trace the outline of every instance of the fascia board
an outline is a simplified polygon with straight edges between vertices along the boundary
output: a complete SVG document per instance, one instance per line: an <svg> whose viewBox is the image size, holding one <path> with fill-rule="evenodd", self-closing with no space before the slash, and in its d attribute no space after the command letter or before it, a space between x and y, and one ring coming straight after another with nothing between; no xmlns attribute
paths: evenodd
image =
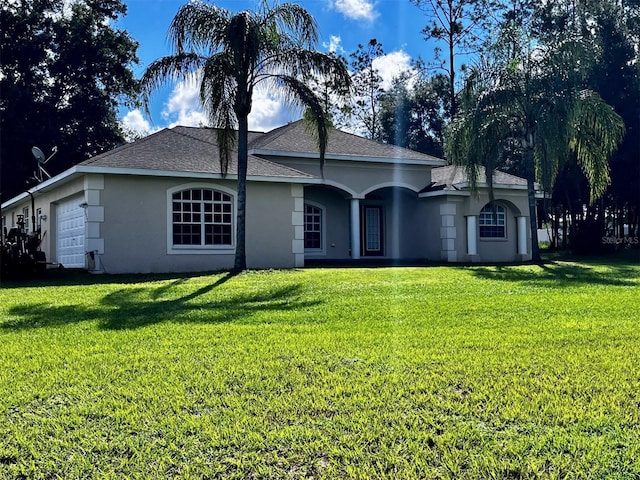
<svg viewBox="0 0 640 480"><path fill-rule="evenodd" d="M466 197L470 196L470 191L446 190L439 190L437 191L420 193L418 196L420 198L426 198L442 196L461 196Z"/></svg>
<svg viewBox="0 0 640 480"><path fill-rule="evenodd" d="M82 174L102 174L146 176L203 179L228 180L237 180L237 174L223 175L216 173L174 171L147 169L139 169L81 165L76 165L56 176L28 190L32 193L45 192ZM303 184L312 183L317 183L317 178L312 176L306 177L267 176L249 175L247 181L281 183L299 183ZM28 197L28 193L24 192L1 204L1 208L4 209L8 208Z"/></svg>
<svg viewBox="0 0 640 480"><path fill-rule="evenodd" d="M55 176L43 182L8 200L1 205L2 210L10 207L20 202L29 196L28 192L35 194L39 192L46 192L55 186L69 181L83 173L79 171L80 166L74 166Z"/></svg>
<svg viewBox="0 0 640 480"><path fill-rule="evenodd" d="M230 174L223 176L218 173L197 172L165 170L145 169L139 169L112 167L101 167L79 166L81 173L95 173L121 175L153 176L160 177L192 178L196 179L237 180L237 174ZM307 183L316 177L305 177L271 176L251 175L247 175L247 181L277 182L292 183Z"/></svg>
<svg viewBox="0 0 640 480"><path fill-rule="evenodd" d="M494 189L504 189L527 190L527 185L510 184L493 184ZM457 188L462 189L468 189L470 186L469 182L461 182L453 185ZM485 182L476 184L478 188L489 188L489 184ZM536 183L534 187L537 193L542 191L541 185Z"/></svg>

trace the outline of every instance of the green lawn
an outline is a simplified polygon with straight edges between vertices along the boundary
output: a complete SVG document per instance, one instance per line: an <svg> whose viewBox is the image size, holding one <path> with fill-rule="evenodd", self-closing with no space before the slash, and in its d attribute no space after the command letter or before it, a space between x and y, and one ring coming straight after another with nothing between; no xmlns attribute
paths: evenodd
<svg viewBox="0 0 640 480"><path fill-rule="evenodd" d="M640 266L622 262L553 262L543 266L319 269L185 276L67 276L38 283L4 284L0 294L0 478L418 478L585 478L640 479Z"/></svg>

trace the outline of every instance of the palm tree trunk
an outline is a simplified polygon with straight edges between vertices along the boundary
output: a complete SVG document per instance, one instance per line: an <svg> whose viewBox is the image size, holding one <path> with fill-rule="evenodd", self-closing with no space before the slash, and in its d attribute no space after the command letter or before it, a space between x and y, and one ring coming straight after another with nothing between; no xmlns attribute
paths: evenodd
<svg viewBox="0 0 640 480"><path fill-rule="evenodd" d="M532 261L539 264L541 260L539 247L537 229L537 214L535 194L535 172L534 153L532 148L525 148L524 157L526 168L527 191L528 197L528 202L530 218L531 239Z"/></svg>
<svg viewBox="0 0 640 480"><path fill-rule="evenodd" d="M538 263L541 261L538 239L537 228L537 218L535 192L535 183L533 178L532 180L528 174L527 183L527 190L529 207L531 235L532 261Z"/></svg>
<svg viewBox="0 0 640 480"><path fill-rule="evenodd" d="M248 152L248 121L247 116L238 118L238 163L237 204L236 227L236 249L234 265L234 271L239 272L247 269L246 260L246 192Z"/></svg>

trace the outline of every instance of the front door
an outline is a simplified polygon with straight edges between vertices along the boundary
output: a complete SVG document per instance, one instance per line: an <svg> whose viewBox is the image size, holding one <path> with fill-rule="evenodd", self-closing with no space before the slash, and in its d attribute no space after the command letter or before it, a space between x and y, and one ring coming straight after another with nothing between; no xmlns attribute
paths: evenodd
<svg viewBox="0 0 640 480"><path fill-rule="evenodd" d="M383 235L383 218L381 206L363 206L361 213L361 237L362 241L361 250L363 256L381 256L384 254Z"/></svg>

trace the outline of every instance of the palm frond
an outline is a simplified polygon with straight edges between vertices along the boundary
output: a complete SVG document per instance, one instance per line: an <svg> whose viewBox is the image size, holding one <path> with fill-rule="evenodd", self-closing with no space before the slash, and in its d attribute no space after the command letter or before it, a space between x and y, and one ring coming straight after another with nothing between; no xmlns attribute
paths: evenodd
<svg viewBox="0 0 640 480"><path fill-rule="evenodd" d="M212 53L223 47L225 39L224 35L231 19L231 12L210 4L199 1L191 1L180 7L169 28L168 38L177 53L188 51L197 51L206 50L202 53Z"/></svg>
<svg viewBox="0 0 640 480"><path fill-rule="evenodd" d="M296 39L295 43L302 47L308 48L317 45L319 34L317 23L312 15L311 15L300 5L292 3L285 3L280 5L276 5L269 10L265 15L262 23L267 33L279 32L279 36L285 35L290 39ZM282 44L279 40L277 43Z"/></svg>
<svg viewBox="0 0 640 480"><path fill-rule="evenodd" d="M305 119L314 127L312 131L316 139L318 145L320 157L320 166L322 171L324 167L326 149L328 141L330 119L323 107L322 102L313 91L302 81L296 77L285 75L274 75L266 79L271 83L279 86L280 97L287 105L297 106L306 108L308 114Z"/></svg>
<svg viewBox="0 0 640 480"><path fill-rule="evenodd" d="M167 84L187 79L198 72L206 62L206 58L194 53L182 53L177 55L166 56L154 61L148 66L143 75L140 83L141 93L141 100L147 114L149 114L149 104L151 94L156 90Z"/></svg>
<svg viewBox="0 0 640 480"><path fill-rule="evenodd" d="M622 119L597 93L590 90L582 90L576 97L572 121L575 129L572 136L571 148L575 151L578 162L589 182L590 188L590 198L592 202L604 193L610 181L608 159L616 151L624 136L625 132L624 123Z"/></svg>
<svg viewBox="0 0 640 480"><path fill-rule="evenodd" d="M221 169L223 176L227 173L232 151L236 144L236 137L237 119L234 108L237 89L233 68L233 61L227 52L221 52L210 57L205 64L202 71L202 79L200 87L200 101L213 126L217 128L217 136Z"/></svg>

